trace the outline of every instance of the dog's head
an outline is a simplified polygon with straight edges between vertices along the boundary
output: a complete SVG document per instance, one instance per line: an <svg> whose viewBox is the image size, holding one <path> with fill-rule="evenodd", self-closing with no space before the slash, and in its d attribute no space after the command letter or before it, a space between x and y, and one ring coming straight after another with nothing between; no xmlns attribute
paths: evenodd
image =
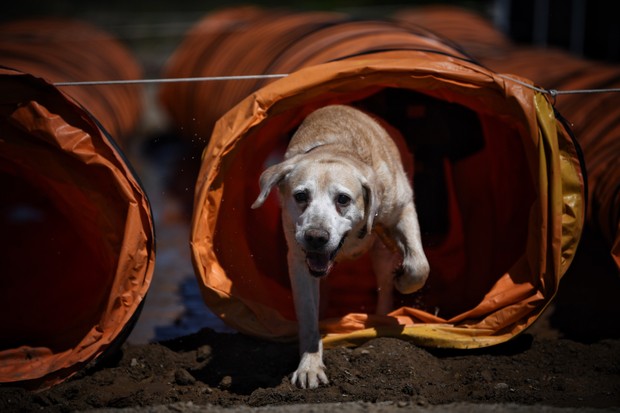
<svg viewBox="0 0 620 413"><path fill-rule="evenodd" d="M251 208L257 208L261 206L274 186L278 184L283 215L294 229L295 241L305 253L307 266L311 274L318 277L328 274L341 248L349 236L362 238L372 231L373 220L377 212L376 197L374 190L374 171L363 163L318 153L314 151L307 154L295 156L279 164L270 167L263 172L260 178L261 192Z"/></svg>

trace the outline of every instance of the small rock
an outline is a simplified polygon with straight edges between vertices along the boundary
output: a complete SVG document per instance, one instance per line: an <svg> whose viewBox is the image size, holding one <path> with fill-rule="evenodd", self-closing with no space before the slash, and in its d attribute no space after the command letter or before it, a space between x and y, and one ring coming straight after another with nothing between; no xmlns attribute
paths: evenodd
<svg viewBox="0 0 620 413"><path fill-rule="evenodd" d="M416 401L417 406L424 407L429 406L430 404L426 398L422 397L418 397Z"/></svg>
<svg viewBox="0 0 620 413"><path fill-rule="evenodd" d="M205 361L209 359L211 357L212 351L211 347L207 345L202 345L204 346L199 347L196 352L196 360L199 362Z"/></svg>
<svg viewBox="0 0 620 413"><path fill-rule="evenodd" d="M356 359L360 357L366 357L370 355L370 351L368 349L362 348L356 348L352 353L353 359Z"/></svg>
<svg viewBox="0 0 620 413"><path fill-rule="evenodd" d="M219 387L222 389L228 389L231 387L232 383L232 377L230 376L224 376L221 380L218 386Z"/></svg>
<svg viewBox="0 0 620 413"><path fill-rule="evenodd" d="M510 386L506 383L498 383L495 385L495 389L502 390L508 389L509 387Z"/></svg>
<svg viewBox="0 0 620 413"><path fill-rule="evenodd" d="M138 366L138 362L136 358L132 358L130 364L131 367L135 367Z"/></svg>
<svg viewBox="0 0 620 413"><path fill-rule="evenodd" d="M179 369L175 371L175 382L179 385L185 386L186 385L191 385L195 384L196 380L187 370L183 369Z"/></svg>

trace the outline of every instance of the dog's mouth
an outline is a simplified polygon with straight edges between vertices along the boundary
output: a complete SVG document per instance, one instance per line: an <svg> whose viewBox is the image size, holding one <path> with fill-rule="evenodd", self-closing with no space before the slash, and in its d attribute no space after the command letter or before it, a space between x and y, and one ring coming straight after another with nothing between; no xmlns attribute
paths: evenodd
<svg viewBox="0 0 620 413"><path fill-rule="evenodd" d="M332 267L334 262L328 254L317 253L313 252L306 253L306 263L311 275L315 277L322 277L328 274Z"/></svg>
<svg viewBox="0 0 620 413"><path fill-rule="evenodd" d="M331 270L334 264L336 256L340 249L344 243L347 233L341 239L337 247L330 253L325 252L307 251L306 254L306 263L311 275L318 278L326 276Z"/></svg>

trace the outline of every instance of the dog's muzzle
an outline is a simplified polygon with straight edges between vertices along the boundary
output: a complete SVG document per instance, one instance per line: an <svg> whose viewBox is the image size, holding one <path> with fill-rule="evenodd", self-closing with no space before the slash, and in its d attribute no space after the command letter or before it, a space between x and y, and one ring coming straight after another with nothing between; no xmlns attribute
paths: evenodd
<svg viewBox="0 0 620 413"><path fill-rule="evenodd" d="M338 245L334 250L330 252L323 249L328 242L330 237L328 232L323 230L311 230L305 231L304 240L306 244L306 263L311 275L317 277L322 277L327 275L333 266L337 254L344 243L347 233L342 237Z"/></svg>

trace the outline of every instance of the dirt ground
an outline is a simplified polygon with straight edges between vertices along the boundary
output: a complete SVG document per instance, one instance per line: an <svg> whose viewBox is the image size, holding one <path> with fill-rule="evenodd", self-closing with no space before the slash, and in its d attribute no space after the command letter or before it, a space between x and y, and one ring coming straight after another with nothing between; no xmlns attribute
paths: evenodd
<svg viewBox="0 0 620 413"><path fill-rule="evenodd" d="M620 291L620 280L605 248L595 236L587 235L571 268L563 280L554 304L531 329L506 344L476 351L450 351L419 348L408 342L393 338L376 338L356 348L334 348L326 351L325 359L331 384L315 390L300 390L291 385L288 375L296 368L297 352L295 343L284 344L264 341L238 334L217 333L208 329L172 340L142 345L125 344L114 356L82 371L64 383L43 392L35 393L12 387L0 387L0 412L62 412L164 405L182 402L170 411L187 411L191 407L207 405L244 411L261 406L319 404L332 403L357 402L363 412L387 402L399 407L414 406L435 406L463 402L499 406L602 408L620 411L620 328L617 298Z"/></svg>

